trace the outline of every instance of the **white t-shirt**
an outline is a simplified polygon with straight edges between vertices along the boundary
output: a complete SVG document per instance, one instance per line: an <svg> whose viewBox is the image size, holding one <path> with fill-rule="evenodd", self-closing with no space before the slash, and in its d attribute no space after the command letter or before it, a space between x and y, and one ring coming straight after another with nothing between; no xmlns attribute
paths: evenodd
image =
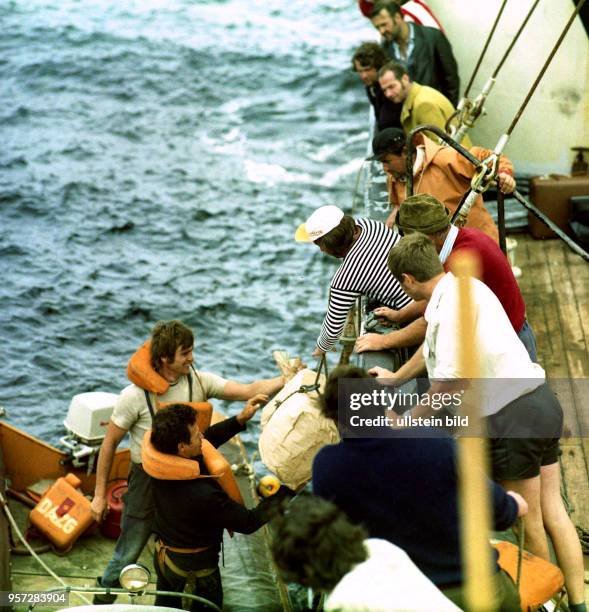
<svg viewBox="0 0 589 612"><path fill-rule="evenodd" d="M115 405L111 418L112 422L122 429L129 430L131 459L135 463L141 463L141 444L146 431L151 430L152 422L144 390L133 383L122 390ZM197 371L198 379L192 371L192 402L203 402L211 398L222 399L223 390L227 381L220 376L210 373ZM158 395L150 393L152 408L156 411L158 403L175 402L189 402L189 385L187 376L182 376L176 383L172 384L164 394Z"/></svg>
<svg viewBox="0 0 589 612"><path fill-rule="evenodd" d="M343 577L326 599L324 606L325 611L371 612L460 612L459 608L443 595L433 583L423 574L402 549L385 540L371 538L364 541L368 554L367 560L357 565Z"/></svg>
<svg viewBox="0 0 589 612"><path fill-rule="evenodd" d="M488 416L494 414L519 397L534 390L545 382L545 372L541 366L532 362L526 349L515 332L501 304L493 292L483 283L477 279L472 280L474 328L471 332L478 347L479 365L479 379L490 379L477 387L480 393L481 415ZM433 291L424 315L428 324L423 351L429 379L448 379L459 378L458 363L459 354L458 331L458 280L450 271L442 278ZM505 379L500 381L492 379Z"/></svg>

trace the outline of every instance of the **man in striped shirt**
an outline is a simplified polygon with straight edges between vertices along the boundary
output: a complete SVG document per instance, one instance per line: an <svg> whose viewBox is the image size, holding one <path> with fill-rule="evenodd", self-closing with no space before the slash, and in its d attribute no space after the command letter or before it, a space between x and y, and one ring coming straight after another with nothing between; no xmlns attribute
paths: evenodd
<svg viewBox="0 0 589 612"><path fill-rule="evenodd" d="M363 295L397 310L407 306L411 301L387 267L387 257L390 250L400 239L398 233L386 227L383 223L368 219L359 219L355 221L350 215L346 215L335 205L319 207L298 229L295 236L296 241L313 242L324 252L343 261L331 281L328 308L313 356L318 357L333 348L344 328L347 316L357 297Z"/></svg>

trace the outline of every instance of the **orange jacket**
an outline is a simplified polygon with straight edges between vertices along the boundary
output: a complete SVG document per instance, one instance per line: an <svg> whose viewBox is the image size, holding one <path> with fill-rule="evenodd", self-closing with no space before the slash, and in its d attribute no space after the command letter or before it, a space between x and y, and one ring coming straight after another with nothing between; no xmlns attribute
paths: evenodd
<svg viewBox="0 0 589 612"><path fill-rule="evenodd" d="M464 193L469 189L471 180L476 168L465 158L452 148L439 145L424 136L425 157L422 166L414 175L414 194L427 193L437 198L453 213ZM491 216L485 207L481 195L475 201L468 216L466 227L474 227L482 231L498 242L498 230ZM387 180L390 202L393 207L399 207L406 197L406 183L397 181L390 174ZM474 145L469 150L476 157L481 160L491 155L492 151ZM506 157L502 156L499 163L499 172L513 174L513 165Z"/></svg>

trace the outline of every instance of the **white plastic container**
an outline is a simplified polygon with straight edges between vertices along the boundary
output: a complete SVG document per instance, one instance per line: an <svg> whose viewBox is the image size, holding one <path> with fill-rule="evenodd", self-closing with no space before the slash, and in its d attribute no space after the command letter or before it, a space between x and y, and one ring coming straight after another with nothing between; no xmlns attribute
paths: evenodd
<svg viewBox="0 0 589 612"><path fill-rule="evenodd" d="M64 424L65 428L83 442L89 444L100 442L104 437L118 394L103 392L88 392L76 395L72 398Z"/></svg>

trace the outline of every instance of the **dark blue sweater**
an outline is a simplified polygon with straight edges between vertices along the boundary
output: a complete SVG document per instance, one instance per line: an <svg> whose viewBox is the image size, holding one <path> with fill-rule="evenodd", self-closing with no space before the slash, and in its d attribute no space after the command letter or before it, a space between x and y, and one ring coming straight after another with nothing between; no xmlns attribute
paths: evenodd
<svg viewBox="0 0 589 612"><path fill-rule="evenodd" d="M442 586L462 582L457 498L456 449L454 441L448 437L412 438L402 437L388 428L381 438L359 439L345 439L339 444L325 447L317 454L313 466L313 493L334 501L355 522L363 524L372 538L383 538L404 549L421 571L437 585ZM517 516L517 504L499 485L489 481L496 530L503 530L512 525Z"/></svg>

